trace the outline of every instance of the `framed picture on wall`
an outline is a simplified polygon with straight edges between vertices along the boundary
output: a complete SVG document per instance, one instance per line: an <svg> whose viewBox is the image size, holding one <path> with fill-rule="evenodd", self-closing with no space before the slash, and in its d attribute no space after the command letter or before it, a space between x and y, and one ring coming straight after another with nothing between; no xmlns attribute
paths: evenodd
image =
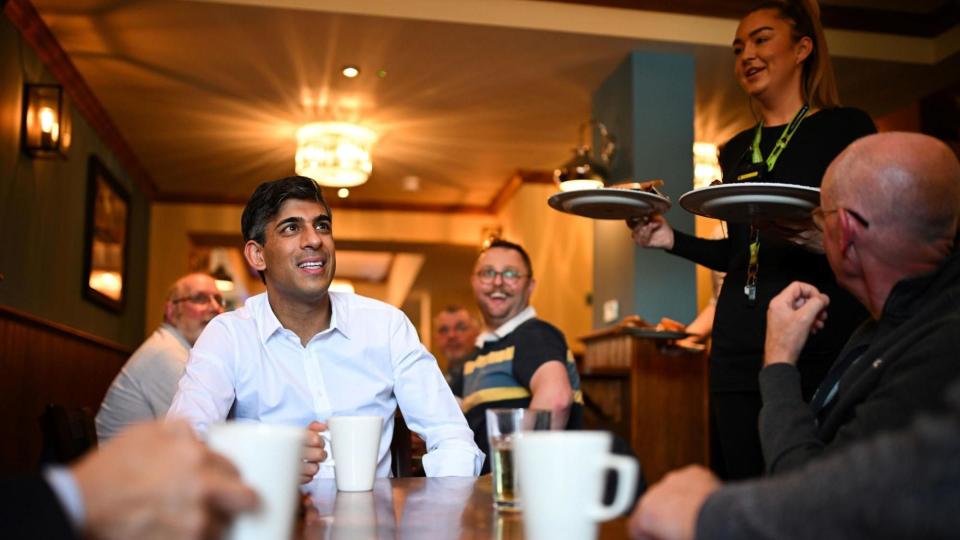
<svg viewBox="0 0 960 540"><path fill-rule="evenodd" d="M91 154L88 163L86 217L84 255L83 291L84 297L112 311L121 312L125 303L127 279L127 268L130 221L130 196L98 158Z"/></svg>

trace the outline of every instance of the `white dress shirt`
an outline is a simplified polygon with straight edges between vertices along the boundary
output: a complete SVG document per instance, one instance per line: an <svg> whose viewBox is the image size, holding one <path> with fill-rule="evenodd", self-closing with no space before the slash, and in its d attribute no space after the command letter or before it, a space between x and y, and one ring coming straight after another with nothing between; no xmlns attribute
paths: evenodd
<svg viewBox="0 0 960 540"><path fill-rule="evenodd" d="M167 413L188 359L190 345L178 330L168 323L164 323L136 350L115 378L105 396L95 419L97 436L100 444L114 437L132 424L164 417Z"/></svg>
<svg viewBox="0 0 960 540"><path fill-rule="evenodd" d="M433 357L420 342L412 324L401 311L385 303L349 293L330 293L332 313L330 328L313 336L304 348L295 333L283 327L270 306L266 293L251 297L241 309L219 315L210 322L196 342L167 417L187 418L198 432L204 433L211 424L224 420L236 399L236 418L306 427L312 420L326 421L329 417L348 415L378 415L384 419L379 450L377 477L390 476L390 452L395 412L398 404L410 429L425 440L428 452L422 459L427 476L478 476L485 456L473 441L473 435ZM317 477L333 478L333 467L323 463Z"/></svg>

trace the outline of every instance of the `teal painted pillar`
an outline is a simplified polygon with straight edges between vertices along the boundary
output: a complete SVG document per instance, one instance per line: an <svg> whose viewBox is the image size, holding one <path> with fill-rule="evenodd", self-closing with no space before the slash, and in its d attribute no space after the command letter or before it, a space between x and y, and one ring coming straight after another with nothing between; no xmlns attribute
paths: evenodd
<svg viewBox="0 0 960 540"><path fill-rule="evenodd" d="M692 233L694 229L694 217L679 207L676 199L693 187L694 61L692 55L632 52L593 95L593 116L604 124L616 139L617 151L611 166L611 182L661 179L665 181L663 192L669 196L674 205L665 216L675 229ZM696 287L695 264L662 251L639 248L633 243L624 222L597 220L595 224L593 318L594 328L610 325L603 318L604 304L615 300L618 304L618 319L630 314L637 314L654 323L664 316L686 323L696 315Z"/></svg>

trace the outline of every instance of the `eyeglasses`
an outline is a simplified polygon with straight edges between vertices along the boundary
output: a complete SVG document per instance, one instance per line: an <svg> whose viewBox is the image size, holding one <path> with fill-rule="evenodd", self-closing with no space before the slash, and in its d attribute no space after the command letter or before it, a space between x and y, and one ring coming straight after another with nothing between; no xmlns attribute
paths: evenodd
<svg viewBox="0 0 960 540"><path fill-rule="evenodd" d="M814 224L817 229L822 232L825 226L825 219L827 215L836 213L841 209L845 210L857 221L865 228L869 228L869 223L862 215L855 211L848 208L839 207L831 210L825 210L819 206L812 211L811 216Z"/></svg>
<svg viewBox="0 0 960 540"><path fill-rule="evenodd" d="M216 293L198 293L191 296L178 298L171 301L175 304L186 301L196 305L206 305L212 301L218 306L222 307L225 305L223 296Z"/></svg>
<svg viewBox="0 0 960 540"><path fill-rule="evenodd" d="M475 273L481 284L489 284L495 281L496 277L499 275L505 283L512 285L516 284L522 278L528 276L528 274L523 274L514 269L508 269L501 271L497 271L491 268L484 268Z"/></svg>
<svg viewBox="0 0 960 540"><path fill-rule="evenodd" d="M466 333L470 328L468 324L464 322L458 322L453 326L449 326L443 325L439 327L437 331L438 335L443 336L454 333Z"/></svg>

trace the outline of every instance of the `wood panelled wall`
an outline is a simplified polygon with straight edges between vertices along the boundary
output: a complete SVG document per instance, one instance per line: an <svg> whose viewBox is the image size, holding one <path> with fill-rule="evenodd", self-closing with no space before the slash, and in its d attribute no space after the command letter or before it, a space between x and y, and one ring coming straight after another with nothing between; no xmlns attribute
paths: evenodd
<svg viewBox="0 0 960 540"><path fill-rule="evenodd" d="M0 472L6 473L31 470L37 466L42 445L39 418L47 403L56 403L68 406L84 406L97 410L104 394L115 376L131 353L130 349L83 332L0 305Z"/></svg>

